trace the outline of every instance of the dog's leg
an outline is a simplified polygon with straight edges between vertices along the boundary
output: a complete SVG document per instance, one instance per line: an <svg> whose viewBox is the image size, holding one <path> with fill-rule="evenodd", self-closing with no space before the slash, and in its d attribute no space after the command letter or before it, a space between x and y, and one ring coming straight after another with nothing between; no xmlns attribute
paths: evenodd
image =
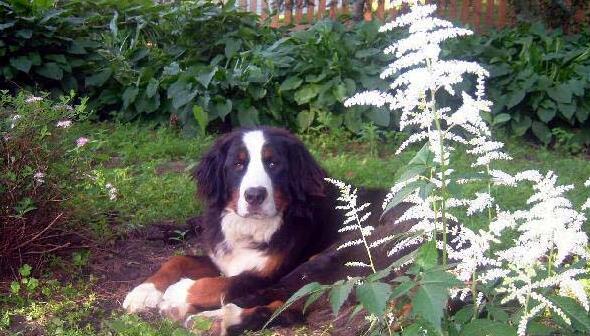
<svg viewBox="0 0 590 336"><path fill-rule="evenodd" d="M176 256L171 258L162 265L158 271L128 293L123 303L123 308L132 313L150 308L155 308L161 302L163 295L167 288L184 278L193 279L197 279L205 277L211 277L219 275L219 272L213 263L206 257L201 256L197 257L189 256Z"/></svg>

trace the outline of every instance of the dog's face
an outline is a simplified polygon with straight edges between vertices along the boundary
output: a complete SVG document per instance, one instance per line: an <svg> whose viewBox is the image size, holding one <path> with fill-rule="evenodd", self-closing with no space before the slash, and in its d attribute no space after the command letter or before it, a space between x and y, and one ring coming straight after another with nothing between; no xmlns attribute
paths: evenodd
<svg viewBox="0 0 590 336"><path fill-rule="evenodd" d="M267 127L239 130L228 134L219 139L201 161L197 168L195 176L197 180L200 195L208 201L210 205L223 208L242 217L262 219L278 216L294 203L300 203L311 195L321 195L323 191L323 180L325 174L299 140L285 130Z"/></svg>
<svg viewBox="0 0 590 336"><path fill-rule="evenodd" d="M253 130L242 134L242 138L232 142L226 158L224 167L227 186L231 195L231 199L227 206L228 210L233 211L243 217L266 218L275 216L286 207L286 200L283 196L288 170L285 157L280 154L286 152L285 146L279 142L273 141L260 130Z"/></svg>

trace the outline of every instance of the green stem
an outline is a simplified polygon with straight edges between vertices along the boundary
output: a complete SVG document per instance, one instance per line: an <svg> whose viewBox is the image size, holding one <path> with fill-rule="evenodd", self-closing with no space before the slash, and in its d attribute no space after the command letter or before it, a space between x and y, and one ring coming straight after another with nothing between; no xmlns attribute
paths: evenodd
<svg viewBox="0 0 590 336"><path fill-rule="evenodd" d="M363 242L364 245L367 252L371 269L372 269L373 273L376 273L376 271L373 260L371 252L364 234L363 235L362 226L360 220L357 213L355 213L355 218L360 231Z"/></svg>
<svg viewBox="0 0 590 336"><path fill-rule="evenodd" d="M440 121L440 117L436 108L435 101L435 94L434 90L431 90L431 98L435 124L437 131L439 135L439 153L441 160L441 179L442 187L441 212L441 216L443 227L443 245L442 262L443 266L447 266L447 230L446 207L447 187L446 183L446 179L445 175L446 167L444 156L444 139L443 132Z"/></svg>
<svg viewBox="0 0 590 336"><path fill-rule="evenodd" d="M473 304L473 313L472 320L476 320L478 317L478 312L477 295L476 280L477 280L476 276L476 272L474 271L472 275L471 292L472 292Z"/></svg>

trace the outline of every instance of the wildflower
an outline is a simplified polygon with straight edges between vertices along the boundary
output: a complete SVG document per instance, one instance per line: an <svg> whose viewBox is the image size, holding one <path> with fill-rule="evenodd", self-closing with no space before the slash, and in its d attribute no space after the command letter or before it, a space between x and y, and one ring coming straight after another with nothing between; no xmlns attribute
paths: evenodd
<svg viewBox="0 0 590 336"><path fill-rule="evenodd" d="M38 184L43 184L44 182L45 174L42 172L36 172L33 177L35 182Z"/></svg>
<svg viewBox="0 0 590 336"><path fill-rule="evenodd" d="M16 114L18 115L13 115L11 118L11 124L10 128L13 129L16 125L17 121L21 119L22 117L23 116Z"/></svg>
<svg viewBox="0 0 590 336"><path fill-rule="evenodd" d="M42 97L32 96L31 96L24 101L27 103L31 103L39 101L42 101L43 99Z"/></svg>
<svg viewBox="0 0 590 336"><path fill-rule="evenodd" d="M80 137L76 140L76 144L78 148L80 148L87 144L89 141L89 139L85 137Z"/></svg>
<svg viewBox="0 0 590 336"><path fill-rule="evenodd" d="M117 190L111 183L107 183L105 186L105 187L107 190L109 197L110 200L113 201L117 199Z"/></svg>
<svg viewBox="0 0 590 336"><path fill-rule="evenodd" d="M72 121L70 120L61 120L63 121L59 121L56 123L56 127L61 128L67 128L71 126L72 125Z"/></svg>

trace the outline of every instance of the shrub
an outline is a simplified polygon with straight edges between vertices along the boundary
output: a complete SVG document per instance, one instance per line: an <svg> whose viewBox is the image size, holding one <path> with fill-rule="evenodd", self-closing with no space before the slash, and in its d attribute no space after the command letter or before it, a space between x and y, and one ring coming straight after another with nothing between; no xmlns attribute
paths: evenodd
<svg viewBox="0 0 590 336"><path fill-rule="evenodd" d="M63 190L61 181L70 179L70 173L79 174L70 167L76 162L75 144L62 142L62 136L73 120L84 114L84 104L72 107L69 103L73 97L64 98L58 103L52 103L43 98L22 93L15 97L10 96L5 90L0 95L0 216L0 264L2 268L13 266L12 261L21 262L70 245L68 238L71 234L66 225L68 211L61 205L66 195Z"/></svg>
<svg viewBox="0 0 590 336"><path fill-rule="evenodd" d="M580 143L590 144L590 134L587 129L590 108L590 32L586 31L576 35L566 36L559 30L546 30L540 22L533 24L522 24L517 27L492 33L488 36L474 37L451 44L448 49L452 55L465 54L466 58L480 62L490 71L490 86L489 95L494 104L492 112L494 124L505 125L515 134L520 136L530 131L543 143L547 144L553 140L551 129L556 127L583 128L576 140Z"/></svg>
<svg viewBox="0 0 590 336"><path fill-rule="evenodd" d="M367 252L362 259L348 261L347 266L364 269L366 276L343 279L332 285L310 283L287 300L286 306L309 294L305 308L327 292L335 315L351 293L355 293L356 312L365 309L373 334L395 334L472 335L581 334L590 332L589 301L582 281L587 278L588 236L581 228L587 220L584 211L590 207L590 198L578 210L565 195L574 185L560 185L554 173L529 170L512 175L493 168L495 161L512 159L502 151L503 143L493 140L490 128L481 116L490 112L492 103L485 99L485 79L490 73L476 63L440 58L440 43L450 38L472 34L469 30L455 28L450 22L430 17L436 10L436 5L423 5L417 0L408 0L410 12L381 27L381 32L407 26L413 34L386 47L385 52L395 54L396 58L380 75L384 78L393 78L388 91L373 90L358 94L346 101L346 105L386 106L393 111L401 111L400 128L414 131L399 148L398 153L415 143L423 147L409 163L384 200L384 214L404 201L405 207L397 222L411 225L410 229L398 235L372 237L375 228L368 222L367 205L359 202L356 190L340 181L328 180L340 189L339 208L347 212L340 232L357 232L357 236L339 246L337 250L354 248ZM506 209L496 194L504 188L519 188L532 186L532 194L521 209ZM373 255L385 250L399 258L384 269L377 269ZM454 151L469 155L472 160L471 169L456 170ZM440 101L440 91L459 97L460 105L455 108ZM476 90L459 85L467 74L476 78ZM449 297L456 297L463 302L456 314L448 307ZM590 186L590 178L584 185Z"/></svg>

